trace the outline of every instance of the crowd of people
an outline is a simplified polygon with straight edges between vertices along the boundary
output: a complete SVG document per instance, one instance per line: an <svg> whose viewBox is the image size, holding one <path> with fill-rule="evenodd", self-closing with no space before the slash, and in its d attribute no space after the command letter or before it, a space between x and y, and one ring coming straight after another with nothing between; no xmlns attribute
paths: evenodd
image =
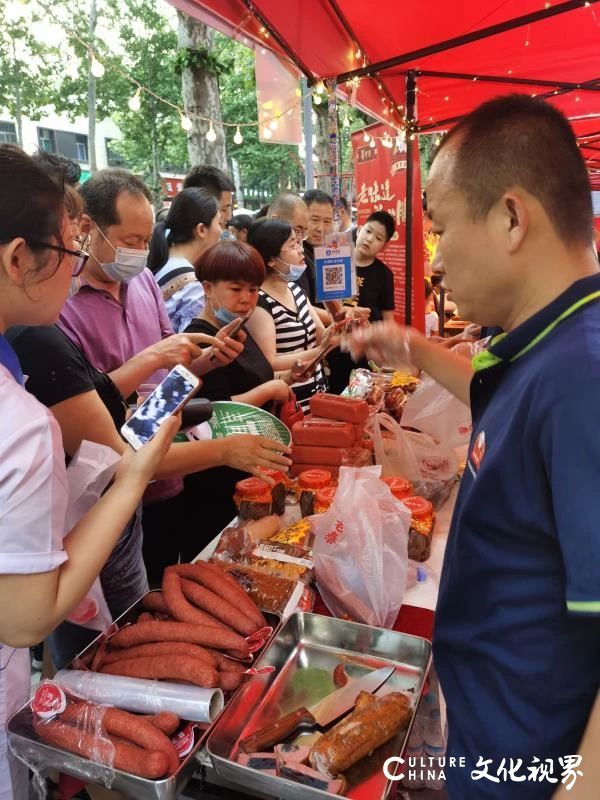
<svg viewBox="0 0 600 800"><path fill-rule="evenodd" d="M235 185L221 169L194 167L168 210L155 222L150 192L138 177L124 169L104 169L77 187L69 164L27 155L13 145L0 145L0 592L4 611L0 624L0 799L27 797L27 771L7 750L6 721L29 695L29 647L45 640L55 668L65 666L97 633L100 618L86 625L72 612L99 586L111 618L117 617L160 579L165 565L192 559L234 516L233 487L242 475L290 467L289 452L277 441L249 434L208 441L174 441L180 419L174 416L137 453L127 447L119 433L132 404L180 363L202 379L200 395L211 400L235 400L274 412L294 397L304 410L315 391L344 389L353 363L407 364L426 371L473 409L473 438L449 537L436 620L435 657L450 721L449 754L556 758L597 748L600 650L600 554L596 510L598 454L592 411L600 370L600 287L587 174L568 122L542 100L516 96L490 102L463 119L441 143L427 182L427 209L439 239L438 270L464 316L498 333L472 363L393 321L393 275L378 256L394 233L394 220L387 212L376 211L354 235L358 294L343 305L323 306L315 295L315 251L334 230L333 198L321 190L279 194L258 219L232 219ZM106 476L75 515L68 475L85 446L87 460ZM454 769L447 780L453 798L473 797L469 773ZM339 320L368 316L373 324L353 329L340 352ZM436 328L433 288L428 285L428 332ZM340 228L353 231L347 205ZM523 797L543 797L532 783ZM490 785L486 797L507 797ZM330 350L326 369L318 356Z"/></svg>

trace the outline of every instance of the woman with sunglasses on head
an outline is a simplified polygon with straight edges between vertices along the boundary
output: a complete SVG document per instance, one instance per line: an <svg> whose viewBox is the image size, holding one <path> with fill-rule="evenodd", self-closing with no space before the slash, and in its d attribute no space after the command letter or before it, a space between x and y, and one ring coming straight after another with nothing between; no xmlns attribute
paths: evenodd
<svg viewBox="0 0 600 800"><path fill-rule="evenodd" d="M222 233L218 204L215 198L202 188L185 188L175 197L164 220L156 223L150 245L147 265L153 273L163 295L173 330L177 333L185 330L193 318L199 314L204 306L204 293L201 283L197 280L194 270L204 252L219 241Z"/></svg>
<svg viewBox="0 0 600 800"><path fill-rule="evenodd" d="M303 248L290 224L276 217L257 221L248 233L248 243L260 252L266 268L266 276L259 293L258 306L248 324L248 329L275 371L292 369L297 361L308 362L320 355L323 347L336 346L339 340L333 326L326 330L303 289L296 283L306 268ZM327 390L322 366L319 363L312 375L295 383L291 386L303 411L308 412L310 397L317 392Z"/></svg>
<svg viewBox="0 0 600 800"><path fill-rule="evenodd" d="M28 699L30 689L28 648L49 634L85 598L144 491L178 425L178 419L167 422L152 442L135 454L128 453L117 472L115 483L71 531L64 531L68 504L66 471L60 429L50 412L25 390L20 362L3 334L12 325L50 325L56 321L76 273L82 269L86 257L74 244L62 192L20 149L5 145L0 146L0 601L3 611L0 620L0 799L5 800L27 800L27 769L7 753L6 719Z"/></svg>

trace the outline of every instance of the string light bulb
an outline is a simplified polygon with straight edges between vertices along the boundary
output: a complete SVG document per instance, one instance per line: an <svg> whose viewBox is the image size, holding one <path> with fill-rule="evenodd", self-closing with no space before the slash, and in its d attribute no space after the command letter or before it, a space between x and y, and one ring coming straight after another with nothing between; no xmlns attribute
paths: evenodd
<svg viewBox="0 0 600 800"><path fill-rule="evenodd" d="M241 133L240 127L238 124L236 132L233 138L234 143L237 145L241 145L243 142L243 137Z"/></svg>
<svg viewBox="0 0 600 800"><path fill-rule="evenodd" d="M273 131L277 130L278 126L278 118L274 118L270 121L269 126L269 128Z"/></svg>
<svg viewBox="0 0 600 800"><path fill-rule="evenodd" d="M92 75L96 78L102 78L105 73L105 68L103 64L97 59L95 55L92 55L90 69Z"/></svg>
<svg viewBox="0 0 600 800"><path fill-rule="evenodd" d="M369 145L371 148L375 148L376 147L376 143L374 138L372 136L369 143Z"/></svg>
<svg viewBox="0 0 600 800"><path fill-rule="evenodd" d="M131 111L136 112L140 110L141 106L141 89L142 88L138 87L134 95L130 98L128 102L128 106Z"/></svg>
<svg viewBox="0 0 600 800"><path fill-rule="evenodd" d="M263 138L267 139L271 139L272 137L272 132L270 128L265 126L263 129Z"/></svg>
<svg viewBox="0 0 600 800"><path fill-rule="evenodd" d="M214 128L212 121L211 120L208 132L206 133L206 137L207 141L212 142L216 141L217 136L215 131Z"/></svg>
<svg viewBox="0 0 600 800"><path fill-rule="evenodd" d="M313 99L316 105L320 105L322 101L321 96L318 94L313 94Z"/></svg>
<svg viewBox="0 0 600 800"><path fill-rule="evenodd" d="M316 91L319 95L323 94L325 91L325 86L323 81L321 81L315 86Z"/></svg>
<svg viewBox="0 0 600 800"><path fill-rule="evenodd" d="M370 136L366 131L363 136L364 142L368 143L369 142L371 137Z"/></svg>
<svg viewBox="0 0 600 800"><path fill-rule="evenodd" d="M362 51L358 47L357 49L355 53L355 57L358 61L360 59L362 55Z"/></svg>
<svg viewBox="0 0 600 800"><path fill-rule="evenodd" d="M180 122L183 129L183 130L187 131L191 130L193 124L191 119L185 114L182 113Z"/></svg>
<svg viewBox="0 0 600 800"><path fill-rule="evenodd" d="M343 122L343 127L349 127L350 125L350 121L348 116L347 113L344 115Z"/></svg>

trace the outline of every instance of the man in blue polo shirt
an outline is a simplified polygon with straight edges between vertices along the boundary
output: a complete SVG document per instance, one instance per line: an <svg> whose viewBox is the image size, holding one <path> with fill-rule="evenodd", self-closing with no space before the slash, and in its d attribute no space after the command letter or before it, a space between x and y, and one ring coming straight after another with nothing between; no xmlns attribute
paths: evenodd
<svg viewBox="0 0 600 800"><path fill-rule="evenodd" d="M592 247L592 208L587 172L568 122L559 112L539 99L516 95L491 100L464 119L444 140L433 163L427 186L428 212L440 241L441 270L463 316L484 325L503 328L488 350L469 362L426 341L418 332L386 324L356 333L352 349L388 363L409 359L472 406L473 434L446 550L434 634L434 659L448 707L449 736L448 757L465 758L466 766L445 769L450 800L600 798L598 756L600 744L600 522L600 430L595 420L600 406L600 275Z"/></svg>

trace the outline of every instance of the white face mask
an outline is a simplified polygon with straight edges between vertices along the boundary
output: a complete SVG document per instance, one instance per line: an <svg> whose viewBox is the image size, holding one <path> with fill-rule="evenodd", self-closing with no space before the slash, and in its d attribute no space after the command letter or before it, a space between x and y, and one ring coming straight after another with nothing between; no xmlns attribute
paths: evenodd
<svg viewBox="0 0 600 800"><path fill-rule="evenodd" d="M128 282L138 275L141 274L146 267L148 254L147 251L141 251L136 249L120 247L114 247L100 228L98 226L98 230L107 243L115 250L115 261L108 263L99 262L101 268L110 279L117 282Z"/></svg>

